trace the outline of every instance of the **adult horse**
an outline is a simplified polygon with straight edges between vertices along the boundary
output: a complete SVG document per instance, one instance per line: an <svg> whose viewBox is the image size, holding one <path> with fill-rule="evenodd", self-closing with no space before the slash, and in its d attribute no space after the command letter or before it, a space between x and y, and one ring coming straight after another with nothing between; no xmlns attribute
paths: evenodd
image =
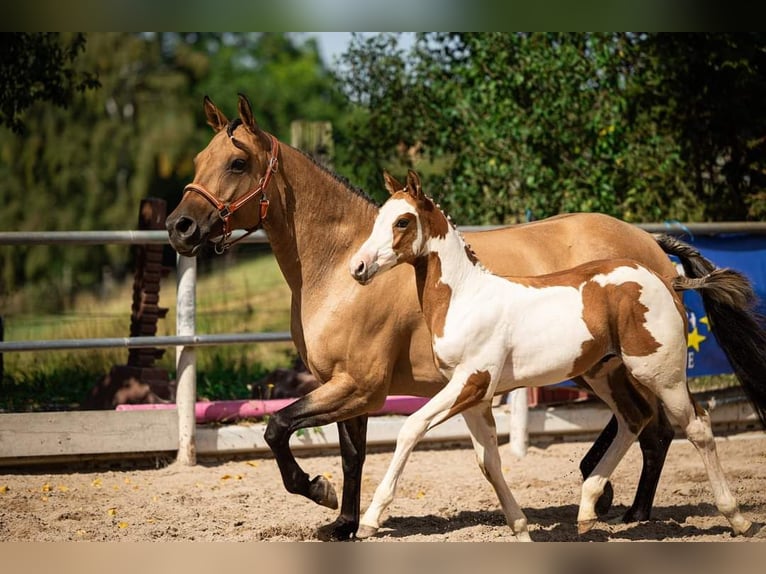
<svg viewBox="0 0 766 574"><path fill-rule="evenodd" d="M434 363L429 333L421 313L411 269L401 265L370 287L361 287L348 274L345 264L371 230L379 208L366 196L298 150L282 143L258 127L246 97L238 96L238 117L231 121L206 97L203 108L215 135L195 159L195 178L166 222L171 244L181 255L194 256L208 240L221 252L231 243L231 230L263 227L270 240L272 251L291 290L291 334L298 351L311 372L325 384L270 417L265 436L278 463L286 489L334 509L338 502L332 485L321 475L311 479L298 464L289 447L289 437L299 429L338 423L343 473L343 487L340 516L321 530L320 537L352 538L359 524L362 469L365 457L367 415L381 407L388 394L434 395L446 383ZM496 273L534 275L564 269L590 260L618 257L632 258L666 277L677 271L653 236L617 219L597 214L571 214L525 225L465 235L482 262ZM766 333L753 319L722 302L702 298L724 351L737 350L733 366L762 418L766 418L766 388L761 376L765 366L759 348L766 348ZM645 460L634 501L623 520L647 519L673 430L661 409L638 437ZM589 475L615 436L616 423L612 420L580 464L584 477ZM679 254L690 275L712 265L690 248L676 251L672 244L662 244L671 252ZM608 486L601 510L609 508Z"/></svg>

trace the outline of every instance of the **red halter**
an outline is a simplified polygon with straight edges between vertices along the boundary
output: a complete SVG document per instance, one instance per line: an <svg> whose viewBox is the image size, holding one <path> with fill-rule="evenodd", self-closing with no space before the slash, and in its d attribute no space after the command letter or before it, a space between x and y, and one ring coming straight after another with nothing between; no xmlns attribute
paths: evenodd
<svg viewBox="0 0 766 574"><path fill-rule="evenodd" d="M266 189L272 176L278 170L278 161L279 145L278 141L273 135L269 134L271 141L271 151L265 175L259 181L258 185L236 200L229 203L223 203L201 185L192 183L185 186L184 193L191 191L199 194L213 205L223 223L223 233L220 241L215 244L216 253L221 254L232 245L258 229L267 215L269 205L269 201L265 194ZM230 226L232 214L258 195L260 195L260 218L258 224L246 230L244 235L233 241L229 241L232 231Z"/></svg>

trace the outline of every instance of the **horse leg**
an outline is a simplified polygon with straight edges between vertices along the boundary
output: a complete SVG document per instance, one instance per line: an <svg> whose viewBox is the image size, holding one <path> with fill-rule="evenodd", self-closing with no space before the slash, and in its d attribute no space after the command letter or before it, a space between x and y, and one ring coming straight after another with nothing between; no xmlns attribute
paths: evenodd
<svg viewBox="0 0 766 574"><path fill-rule="evenodd" d="M331 483L323 476L319 475L311 479L296 462L289 445L290 436L299 429L316 427L351 418L368 412L371 407L369 397L359 392L359 388L348 374L340 373L315 390L273 414L269 419L264 437L275 456L285 487L289 492L302 495L321 505L334 509L338 507L337 496ZM363 433L360 426L356 431L358 441Z"/></svg>
<svg viewBox="0 0 766 574"><path fill-rule="evenodd" d="M610 407L614 414L615 428L611 443L607 446L602 455L583 482L580 508L578 514L578 529L581 534L586 532L594 526L598 517L596 504L603 494L610 476L635 439L653 416L653 410L650 404L643 396L632 382L621 360L616 357L612 357L600 364L583 376L596 394Z"/></svg>
<svg viewBox="0 0 766 574"><path fill-rule="evenodd" d="M668 414L685 432L688 439L695 447L699 453L705 466L718 510L726 517L736 535L752 536L759 529L741 514L738 504L729 487L722 469L718 455L710 421L709 414L693 400L685 384L679 384L673 387L666 385L659 385L660 398L666 407Z"/></svg>
<svg viewBox="0 0 766 574"><path fill-rule="evenodd" d="M642 454L642 470L633 503L623 516L622 521L626 523L646 520L650 518L654 498L666 456L675 432L661 405L658 402L654 408L654 414L640 433L638 439ZM580 470L584 480L590 475L615 437L617 430L617 419L613 416L581 461ZM596 504L596 511L599 517L605 516L611 507L613 496L612 482L608 480ZM629 383L624 365L621 364L607 375L611 381L610 386L618 386Z"/></svg>
<svg viewBox="0 0 766 574"><path fill-rule="evenodd" d="M640 433L638 438L643 458L643 465L635 497L632 504L622 517L624 523L643 521L650 519L654 498L667 453L675 434L672 424L667 417L661 404L657 402L654 416L650 418L647 424Z"/></svg>
<svg viewBox="0 0 766 574"><path fill-rule="evenodd" d="M500 456L498 446L495 422L491 407L491 402L485 402L462 412L469 430L479 468L495 490L508 523L519 541L531 541L527 526L527 518L513 496L509 487L503 476Z"/></svg>
<svg viewBox="0 0 766 574"><path fill-rule="evenodd" d="M435 395L424 405L406 419L399 432L393 457L385 474L374 493L372 501L361 519L356 538L366 538L375 534L379 528L382 514L393 500L397 484L406 463L412 451L428 429L444 421L455 413L451 410L455 405L468 378L467 374L456 371L450 382ZM464 409L472 405L463 405Z"/></svg>
<svg viewBox="0 0 766 574"><path fill-rule="evenodd" d="M366 454L366 432L368 419L368 415L361 415L345 421L338 422L339 438L343 472L343 490L340 515L334 522L320 528L317 533L318 537L323 540L347 540L353 538L359 525L362 470Z"/></svg>

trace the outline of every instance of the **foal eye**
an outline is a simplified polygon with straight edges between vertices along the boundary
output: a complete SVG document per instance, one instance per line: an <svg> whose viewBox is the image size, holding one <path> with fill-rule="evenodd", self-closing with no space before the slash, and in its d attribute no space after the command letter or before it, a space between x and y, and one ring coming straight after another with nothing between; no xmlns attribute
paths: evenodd
<svg viewBox="0 0 766 574"><path fill-rule="evenodd" d="M407 227L409 223L409 219L403 218L396 221L395 226L396 228L403 229Z"/></svg>
<svg viewBox="0 0 766 574"><path fill-rule="evenodd" d="M232 160L231 166L230 166L232 171L237 172L243 172L245 168L246 163L244 159L239 158Z"/></svg>

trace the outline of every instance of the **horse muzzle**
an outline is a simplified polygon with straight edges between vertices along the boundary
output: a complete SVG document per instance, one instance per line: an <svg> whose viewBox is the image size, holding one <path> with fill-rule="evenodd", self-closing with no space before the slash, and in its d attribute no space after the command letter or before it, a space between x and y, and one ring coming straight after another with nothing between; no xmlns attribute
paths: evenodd
<svg viewBox="0 0 766 574"><path fill-rule="evenodd" d="M192 256L196 255L209 236L209 230L198 224L196 220L188 215L172 213L166 220L166 228L168 232L171 246L180 254L186 256Z"/></svg>
<svg viewBox="0 0 766 574"><path fill-rule="evenodd" d="M378 265L375 261L368 257L362 256L353 257L349 264L349 270L353 278L362 285L366 285L372 281L378 270Z"/></svg>

